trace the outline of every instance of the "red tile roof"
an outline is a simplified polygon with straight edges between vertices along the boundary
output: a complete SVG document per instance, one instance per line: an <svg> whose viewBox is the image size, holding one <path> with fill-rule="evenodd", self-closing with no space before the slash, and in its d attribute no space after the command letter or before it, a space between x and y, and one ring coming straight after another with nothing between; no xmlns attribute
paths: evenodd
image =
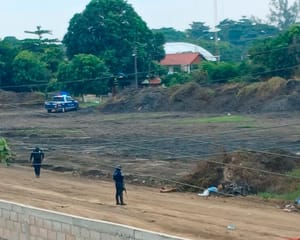
<svg viewBox="0 0 300 240"><path fill-rule="evenodd" d="M160 85L161 83L161 79L158 77L154 77L156 78L148 79L144 80L142 83L142 84L147 85Z"/></svg>
<svg viewBox="0 0 300 240"><path fill-rule="evenodd" d="M161 79L158 77L152 79L150 79L149 82L150 85L157 85L161 84Z"/></svg>
<svg viewBox="0 0 300 240"><path fill-rule="evenodd" d="M174 54L166 54L165 58L159 63L162 65L170 66L179 65L189 65L194 63L196 64L200 62L201 58L199 53L176 53Z"/></svg>

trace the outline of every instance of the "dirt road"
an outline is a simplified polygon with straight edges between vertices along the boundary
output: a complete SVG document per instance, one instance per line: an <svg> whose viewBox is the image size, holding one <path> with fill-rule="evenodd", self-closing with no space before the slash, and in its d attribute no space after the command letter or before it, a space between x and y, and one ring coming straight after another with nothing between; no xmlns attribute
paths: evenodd
<svg viewBox="0 0 300 240"><path fill-rule="evenodd" d="M114 205L113 195L114 187L112 182L92 180L71 175L43 170L41 178L37 179L33 176L33 169L13 166L8 168L1 166L0 171L1 180L0 185L0 198L24 204L90 218L105 220L189 238L193 239L230 240L279 240L288 237L300 237L300 213L287 213L278 207L280 206L273 202L265 202L251 197L236 198L210 197L206 199L191 193L160 193L158 189L131 185L127 185L128 191L126 198L127 206L118 206ZM235 230L227 230L229 224L235 224Z"/></svg>
<svg viewBox="0 0 300 240"><path fill-rule="evenodd" d="M201 198L195 193L159 193L159 187L151 188L146 187L161 184L153 181L159 177L163 177L176 180L191 172L197 163L206 158L208 154L217 154L224 149L229 151L243 148L261 150L278 147L295 152L300 152L299 117L298 113L271 114L260 116L248 116L237 122L212 122L204 123L200 121L205 115L194 113L183 113L103 114L95 109L82 109L77 112L69 112L61 114L48 114L41 107L25 108L17 106L0 110L0 134L7 139L15 155L13 164L10 168L0 167L0 198L34 206L92 218L100 219L195 239L227 240L280 240L286 237L300 237L300 214L284 212L278 203L264 201L249 197L241 198ZM121 163L127 179L128 196L126 198L128 205L123 207L114 205L114 187L110 175L114 166ZM32 169L27 167L29 155L34 145L38 145L45 151L46 159L40 179L34 178ZM226 228L230 224L235 224L236 230L230 230Z"/></svg>

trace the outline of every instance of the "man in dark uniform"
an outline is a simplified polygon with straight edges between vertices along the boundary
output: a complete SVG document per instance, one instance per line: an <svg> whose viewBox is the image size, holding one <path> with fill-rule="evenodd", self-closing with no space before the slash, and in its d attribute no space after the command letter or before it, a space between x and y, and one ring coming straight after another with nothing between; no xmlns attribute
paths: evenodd
<svg viewBox="0 0 300 240"><path fill-rule="evenodd" d="M30 158L30 161L31 163L34 168L35 175L38 179L40 176L40 170L42 162L44 158L44 154L42 150L37 147L32 151Z"/></svg>
<svg viewBox="0 0 300 240"><path fill-rule="evenodd" d="M121 166L117 166L115 169L113 176L113 180L115 181L116 195L115 193L116 204L119 205L126 205L123 200L123 191L126 191L124 183L124 176L122 174L121 170Z"/></svg>

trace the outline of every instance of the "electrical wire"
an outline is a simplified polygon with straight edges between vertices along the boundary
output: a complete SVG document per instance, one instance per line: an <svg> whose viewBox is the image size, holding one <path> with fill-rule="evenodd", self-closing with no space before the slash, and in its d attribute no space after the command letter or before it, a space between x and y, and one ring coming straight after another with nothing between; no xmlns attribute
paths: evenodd
<svg viewBox="0 0 300 240"><path fill-rule="evenodd" d="M149 150L153 152L159 153L170 154L174 154L174 153L167 151L160 150L156 150L152 148L143 147L135 145L131 145L127 143L121 142L122 145L131 147L133 149L137 149ZM282 154L275 153L259 150L248 149L244 149L244 151L260 153L268 154L278 156L291 158L295 158L299 159L299 157L297 156ZM210 157L218 155L224 155L224 153L220 153L222 154L206 154L202 155L196 154L190 155L192 154L186 155L178 156L171 158L174 159L190 158L203 157ZM298 178L293 176L287 175L279 174L275 172L272 172L259 169L255 169L247 167L241 166L234 166L236 167L244 169L253 170L251 171L257 170L255 171L260 172L272 174L280 176L285 176L287 177ZM207 161L220 164L224 164L219 162L208 160ZM206 143L215 145L215 143L207 142ZM116 144L115 142L111 143L115 146ZM63 146L59 145L60 149ZM99 150L96 147L95 151ZM168 159L161 159L164 160L170 160ZM219 146L219 144L216 145ZM91 149L88 150L91 151ZM233 166L232 163L231 166Z"/></svg>
<svg viewBox="0 0 300 240"><path fill-rule="evenodd" d="M44 87L48 86L49 82L42 80L38 83L25 84L5 85L0 85L0 88L5 89L15 89L25 87ZM278 68L267 71L261 72L259 72L248 76L254 78L260 75L264 75L269 74L280 71L296 68L300 66L300 64L294 64L292 65L288 65ZM100 77L90 78L80 79L69 81L60 81L59 84L67 84L83 82L100 81L114 78L117 76L112 75L111 76L105 77ZM220 78L218 79L214 79L214 82L222 82L231 78ZM144 75L149 73L149 71L145 71L141 72L137 72L138 75ZM128 76L134 76L137 74L135 73L129 73L125 75ZM237 77L243 77L241 76L243 75L239 76Z"/></svg>

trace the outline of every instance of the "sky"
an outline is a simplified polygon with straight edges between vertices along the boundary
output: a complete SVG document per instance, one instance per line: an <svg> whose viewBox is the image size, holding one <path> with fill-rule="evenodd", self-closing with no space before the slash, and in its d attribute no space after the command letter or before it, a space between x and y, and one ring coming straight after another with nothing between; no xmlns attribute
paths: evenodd
<svg viewBox="0 0 300 240"><path fill-rule="evenodd" d="M269 13L269 6L270 0L127 0L128 3L132 5L135 10L147 24L150 29L156 28L169 27L182 31L189 28L192 22L203 22L212 28L219 22L227 18L237 20L244 16L250 17L252 15L261 19L266 20ZM0 40L7 36L14 36L20 39L36 37L34 35L24 33L25 30L30 31L36 31L36 26L40 26L44 29L52 31L52 36L47 37L62 39L69 25L69 21L75 14L83 11L90 0L0 0ZM290 5L296 0L289 0Z"/></svg>

